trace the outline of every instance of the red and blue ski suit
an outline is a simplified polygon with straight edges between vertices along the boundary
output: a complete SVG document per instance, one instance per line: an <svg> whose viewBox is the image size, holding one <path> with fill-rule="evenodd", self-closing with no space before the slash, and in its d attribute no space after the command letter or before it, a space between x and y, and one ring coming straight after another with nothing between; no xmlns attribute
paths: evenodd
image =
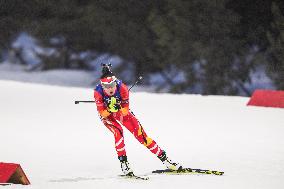
<svg viewBox="0 0 284 189"><path fill-rule="evenodd" d="M129 94L127 86L119 80L115 80L117 88L114 95L108 96L104 91L101 85L102 84L98 84L94 92L94 96L98 112L102 121L107 128L113 133L115 141L115 148L118 156L126 156L125 143L124 144L123 126L127 128L135 137L139 142L145 146L154 154L158 156L162 155L162 150L157 144L154 140L147 136L143 128L137 119L134 115L129 109ZM111 97L115 97L120 104L120 108L118 112L112 113L108 111L108 105Z"/></svg>

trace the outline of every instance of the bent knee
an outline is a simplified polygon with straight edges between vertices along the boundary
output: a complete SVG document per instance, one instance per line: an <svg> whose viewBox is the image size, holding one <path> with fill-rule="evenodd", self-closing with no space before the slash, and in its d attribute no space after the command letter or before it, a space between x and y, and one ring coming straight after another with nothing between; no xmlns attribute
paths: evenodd
<svg viewBox="0 0 284 189"><path fill-rule="evenodd" d="M151 145L153 141L154 140L149 137L146 137L146 140L144 141L144 145L147 147Z"/></svg>

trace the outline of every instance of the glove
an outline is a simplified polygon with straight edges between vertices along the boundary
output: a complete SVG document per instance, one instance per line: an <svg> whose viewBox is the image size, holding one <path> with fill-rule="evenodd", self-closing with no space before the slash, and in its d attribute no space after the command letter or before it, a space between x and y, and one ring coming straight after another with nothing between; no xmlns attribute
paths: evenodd
<svg viewBox="0 0 284 189"><path fill-rule="evenodd" d="M107 118L111 113L107 110L103 110L98 112L100 113L100 114L102 118Z"/></svg>
<svg viewBox="0 0 284 189"><path fill-rule="evenodd" d="M118 112L121 107L119 103L118 105L116 98L115 97L111 97L111 100L109 105L108 106L108 111L112 113Z"/></svg>
<svg viewBox="0 0 284 189"><path fill-rule="evenodd" d="M125 116L128 115L129 111L129 109L127 108L121 108L120 111L124 117Z"/></svg>

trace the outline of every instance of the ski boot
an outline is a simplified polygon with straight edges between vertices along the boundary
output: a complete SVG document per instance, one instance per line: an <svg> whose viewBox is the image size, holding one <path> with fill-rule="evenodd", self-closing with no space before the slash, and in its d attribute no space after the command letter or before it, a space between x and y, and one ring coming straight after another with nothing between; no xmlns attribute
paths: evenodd
<svg viewBox="0 0 284 189"><path fill-rule="evenodd" d="M177 171L182 170L182 166L180 164L176 163L175 163L167 157L165 151L163 151L161 155L157 157L162 161L162 162L168 169Z"/></svg>
<svg viewBox="0 0 284 189"><path fill-rule="evenodd" d="M121 166L122 171L124 175L129 176L133 176L134 174L132 170L129 165L129 162L127 160L127 156L119 156L118 159L120 160Z"/></svg>

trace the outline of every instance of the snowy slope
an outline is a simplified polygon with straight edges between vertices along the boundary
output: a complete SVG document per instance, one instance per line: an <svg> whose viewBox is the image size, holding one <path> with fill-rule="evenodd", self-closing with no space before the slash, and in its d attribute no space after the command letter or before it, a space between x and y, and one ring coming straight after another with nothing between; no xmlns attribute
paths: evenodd
<svg viewBox="0 0 284 189"><path fill-rule="evenodd" d="M73 189L78 188L182 188L216 188L220 189L245 188L281 188L284 183L284 110L271 108L247 107L248 98L236 97L185 95L138 93L131 93L131 108L139 119L147 133L164 149L172 159L187 167L212 169L225 171L225 176L196 175L176 176L150 176L150 180L142 181L119 179L116 175L121 174L119 161L116 156L112 134L100 123L94 104L83 104L75 105L73 100L92 100L92 89L72 88L23 83L12 81L0 81L0 162L12 162L21 164L32 184L28 187L32 189L63 188ZM144 174L163 167L160 161L130 135L128 131L125 131L127 153L132 167L137 174ZM26 186L6 186L5 189L16 188L26 188Z"/></svg>

